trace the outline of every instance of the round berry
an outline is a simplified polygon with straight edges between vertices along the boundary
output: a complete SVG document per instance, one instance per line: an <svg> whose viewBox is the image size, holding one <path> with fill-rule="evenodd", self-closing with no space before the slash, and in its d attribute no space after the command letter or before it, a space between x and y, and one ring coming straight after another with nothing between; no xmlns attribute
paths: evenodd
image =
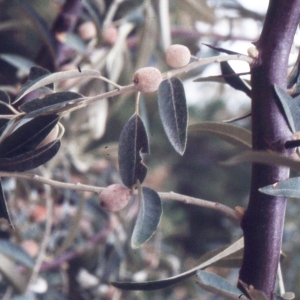
<svg viewBox="0 0 300 300"><path fill-rule="evenodd" d="M114 26L107 26L103 28L102 33L102 38L104 43L108 45L112 46L116 43L118 36L118 29Z"/></svg>
<svg viewBox="0 0 300 300"><path fill-rule="evenodd" d="M151 67L145 67L136 71L134 75L134 79L133 81L136 89L141 92L144 93L149 93L157 91L158 88L162 80L162 76L161 72L157 68Z"/></svg>
<svg viewBox="0 0 300 300"><path fill-rule="evenodd" d="M80 36L83 40L89 40L96 37L97 35L97 30L95 25L92 21L88 21L81 24L78 29L78 32Z"/></svg>
<svg viewBox="0 0 300 300"><path fill-rule="evenodd" d="M57 138L59 131L59 127L60 126L56 125L45 138L36 148L40 148L52 142Z"/></svg>
<svg viewBox="0 0 300 300"><path fill-rule="evenodd" d="M191 55L190 51L186 46L178 44L173 44L175 45L171 45L166 51L166 61L169 66L173 68L178 68L186 66L190 61Z"/></svg>
<svg viewBox="0 0 300 300"><path fill-rule="evenodd" d="M124 187L119 184L112 184L104 189L101 193L99 198L100 202L100 206L105 210L111 212L116 212L122 210L128 203L130 199L130 191L129 189Z"/></svg>

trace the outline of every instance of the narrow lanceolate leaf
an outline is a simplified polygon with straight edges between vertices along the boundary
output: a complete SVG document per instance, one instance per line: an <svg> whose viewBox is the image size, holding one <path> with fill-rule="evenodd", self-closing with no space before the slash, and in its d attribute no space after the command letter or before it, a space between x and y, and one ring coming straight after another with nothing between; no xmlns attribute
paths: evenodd
<svg viewBox="0 0 300 300"><path fill-rule="evenodd" d="M195 283L205 290L213 293L218 296L221 296L223 300L224 299L232 300L243 299L248 299L238 288L219 276L208 272L199 270L197 273Z"/></svg>
<svg viewBox="0 0 300 300"><path fill-rule="evenodd" d="M125 125L120 135L118 155L119 169L120 174L123 184L129 188L136 184L139 179L140 184L143 182L147 174L147 168L144 164L142 158L141 153L149 153L148 136L144 125L142 120L138 114L134 114L128 121Z"/></svg>
<svg viewBox="0 0 300 300"><path fill-rule="evenodd" d="M244 250L243 248L223 258L218 260L215 262L210 265L212 266L228 268L240 268L242 263ZM197 263L198 264L199 264L206 261L211 258L216 256L230 246L231 245L224 245L210 251L201 256L201 257Z"/></svg>
<svg viewBox="0 0 300 300"><path fill-rule="evenodd" d="M160 85L158 91L158 101L159 111L160 117L162 121L164 129L171 143L174 148L179 154L183 155L186 147L187 137L187 131L188 113L186 101L184 88L182 83L180 79L175 77L169 79L165 79Z"/></svg>
<svg viewBox="0 0 300 300"><path fill-rule="evenodd" d="M26 123L22 125L13 132L0 143L0 157L11 158L22 154L32 150L38 146L58 123L59 119L58 115L47 115L41 116L28 121L25 119Z"/></svg>
<svg viewBox="0 0 300 300"><path fill-rule="evenodd" d="M229 50L224 48L218 47L204 43L201 43L204 45L210 48L220 52L226 53L230 55L231 54L235 55L236 54L241 55L243 54L233 51Z"/></svg>
<svg viewBox="0 0 300 300"><path fill-rule="evenodd" d="M300 199L300 177L296 177L294 178L290 178L286 180L275 183L271 185L269 185L259 189L260 192L271 195L276 196L282 196L292 198L296 198Z"/></svg>
<svg viewBox="0 0 300 300"><path fill-rule="evenodd" d="M244 153L240 155L238 155L224 162L222 162L222 164L227 165L233 165L244 162L251 162L269 165L283 166L288 167L295 171L300 171L300 162L291 158L286 157L281 155L274 152L258 151L250 151Z"/></svg>
<svg viewBox="0 0 300 300"><path fill-rule="evenodd" d="M222 74L225 81L232 87L237 90L243 91L245 93L250 97L251 97L251 91L249 88L242 79L238 76L233 76L231 75L236 75L235 71L233 70L227 61L225 61L220 63Z"/></svg>
<svg viewBox="0 0 300 300"><path fill-rule="evenodd" d="M140 199L138 216L135 224L131 240L131 246L135 249L141 246L150 239L157 229L161 219L162 213L162 203L160 198L158 194L153 190L149 188L142 188L141 199Z"/></svg>
<svg viewBox="0 0 300 300"><path fill-rule="evenodd" d="M128 290L155 290L169 287L182 281L196 274L197 270L203 269L224 258L238 251L244 247L244 240L245 239L241 238L225 249L220 250L220 252L214 256L206 260L196 267L190 270L175 276L161 280L144 282L112 282L111 284L116 287L121 289Z"/></svg>
<svg viewBox="0 0 300 300"><path fill-rule="evenodd" d="M41 98L34 99L30 101L23 104L20 108L23 112L29 113L33 111L40 110L44 111L43 112L43 113L47 112L47 107L51 107L49 109L54 105L61 103L62 104L70 102L70 101L75 99L82 98L82 95L78 94L79 93L72 92L66 91L68 92L58 92L53 94L47 95L44 98L40 99Z"/></svg>
<svg viewBox="0 0 300 300"><path fill-rule="evenodd" d="M30 60L25 57L19 55L6 53L2 53L4 54L0 54L0 58L7 62L18 69L18 70L22 70L24 72L29 72L30 68L34 66L36 64L31 60Z"/></svg>
<svg viewBox="0 0 300 300"><path fill-rule="evenodd" d="M38 78L27 83L21 90L21 91L14 102L15 103L23 97L34 90L49 84L69 79L84 77L88 77L97 78L102 74L98 71L94 70L81 70L81 73L77 70L73 70L69 71L64 71L42 76Z"/></svg>
<svg viewBox="0 0 300 300"><path fill-rule="evenodd" d="M284 111L287 120L291 130L294 132L300 131L300 109L295 99L294 99L281 88L279 86L275 85L274 87L275 91Z"/></svg>
<svg viewBox="0 0 300 300"><path fill-rule="evenodd" d="M7 205L3 189L1 178L0 179L0 218L3 218L7 220L12 227L13 227L10 216ZM1 243L0 243L0 247L1 247ZM0 241L1 242L1 238ZM1 248L0 249L1 252Z"/></svg>
<svg viewBox="0 0 300 300"><path fill-rule="evenodd" d="M239 116L237 116L227 120L223 120L224 123L229 123L241 120L251 116L252 112L250 111L247 112Z"/></svg>
<svg viewBox="0 0 300 300"><path fill-rule="evenodd" d="M223 77L218 75L217 76L213 76L201 77L198 78L193 80L193 82L210 82L221 83L225 83L225 81Z"/></svg>
<svg viewBox="0 0 300 300"><path fill-rule="evenodd" d="M240 148L247 149L252 149L252 135L250 131L245 129L244 128L229 124L217 122L202 122L204 123L193 124L188 127L188 134L193 136L197 136L203 134L207 134L215 136L220 138Z"/></svg>
<svg viewBox="0 0 300 300"><path fill-rule="evenodd" d="M0 171L9 172L24 172L36 168L52 159L57 153L60 147L60 141L56 140L42 147L23 154L17 156L12 158L4 158L0 159Z"/></svg>

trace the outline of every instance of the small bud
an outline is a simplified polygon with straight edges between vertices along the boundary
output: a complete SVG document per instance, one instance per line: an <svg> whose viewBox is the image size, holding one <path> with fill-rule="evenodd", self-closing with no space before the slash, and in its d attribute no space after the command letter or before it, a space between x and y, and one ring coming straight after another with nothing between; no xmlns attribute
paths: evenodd
<svg viewBox="0 0 300 300"><path fill-rule="evenodd" d="M256 47L252 47L254 46L250 47L247 49L247 51L248 55L252 58L257 58L259 54L259 52Z"/></svg>
<svg viewBox="0 0 300 300"><path fill-rule="evenodd" d="M190 51L186 46L178 44L173 44L175 45L171 45L166 51L166 61L169 66L173 68L180 68L186 66L190 61L191 55Z"/></svg>
<svg viewBox="0 0 300 300"><path fill-rule="evenodd" d="M97 36L97 32L95 24L91 21L88 21L81 24L78 29L78 32L80 36L83 40L89 40L96 37Z"/></svg>
<svg viewBox="0 0 300 300"><path fill-rule="evenodd" d="M236 215L240 221L242 220L246 210L244 210L246 209L240 206L237 206L234 208L235 212Z"/></svg>
<svg viewBox="0 0 300 300"><path fill-rule="evenodd" d="M162 80L162 76L161 72L157 68L151 67L145 67L136 71L134 75L134 79L133 81L136 89L141 92L144 93L149 93L157 91L158 88Z"/></svg>
<svg viewBox="0 0 300 300"><path fill-rule="evenodd" d="M119 184L112 184L104 189L101 193L99 198L100 202L100 206L105 210L111 212L116 212L122 210L128 203L130 199L130 191L129 189L124 187Z"/></svg>

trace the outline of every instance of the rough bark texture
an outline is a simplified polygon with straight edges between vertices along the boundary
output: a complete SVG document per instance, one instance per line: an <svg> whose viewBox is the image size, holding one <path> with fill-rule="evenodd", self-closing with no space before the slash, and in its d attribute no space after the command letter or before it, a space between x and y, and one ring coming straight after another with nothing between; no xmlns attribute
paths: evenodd
<svg viewBox="0 0 300 300"><path fill-rule="evenodd" d="M284 147L285 142L292 139L292 135L276 99L273 85L276 84L285 89L287 84L287 73L288 59L295 32L300 19L300 0L271 0L269 6L262 34L256 46L259 51L259 56L251 71L252 77L252 122L253 150L270 150L289 155L288 151ZM273 295L281 246L284 218L285 213L286 199L281 197L272 197L258 192L258 188L286 179L289 175L289 169L282 167L273 167L260 164L252 164L252 178L249 205L242 222L242 228L244 232L245 242L244 260L240 272L240 279L248 285L252 285L257 289L264 291L269 299L273 299Z"/></svg>

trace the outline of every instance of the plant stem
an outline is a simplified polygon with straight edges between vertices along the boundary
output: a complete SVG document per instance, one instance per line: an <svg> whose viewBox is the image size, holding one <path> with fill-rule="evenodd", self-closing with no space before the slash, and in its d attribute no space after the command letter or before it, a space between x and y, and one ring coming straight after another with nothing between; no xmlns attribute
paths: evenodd
<svg viewBox="0 0 300 300"><path fill-rule="evenodd" d="M30 180L35 181L46 184L55 188L70 189L72 190L92 192L93 193L100 194L104 189L103 187L99 187L77 183L66 183L50 179L48 179L38 175L25 172L24 173L6 172L0 172L0 177L6 177L21 178ZM172 192L162 192L158 195L164 200L173 200L182 202L186 204L190 204L217 210L224 214L228 217L235 221L239 221L238 215L236 214L235 210L220 203L201 199L187 196L180 194Z"/></svg>
<svg viewBox="0 0 300 300"><path fill-rule="evenodd" d="M273 87L275 83L286 90L288 59L295 32L300 19L300 0L270 0L264 27L260 38L256 44L259 55L251 70L252 80L252 124L253 150L271 150L286 155L292 153L285 149L284 145L287 140L292 140L292 136L285 118L278 105ZM268 166L254 163L252 167L252 175L249 205L242 221L242 227L245 239L245 247L243 263L240 272L240 280L265 293L268 299L273 299L281 245L286 202L286 198L270 196L261 193L257 190L262 187L289 178L289 169L285 167Z"/></svg>

